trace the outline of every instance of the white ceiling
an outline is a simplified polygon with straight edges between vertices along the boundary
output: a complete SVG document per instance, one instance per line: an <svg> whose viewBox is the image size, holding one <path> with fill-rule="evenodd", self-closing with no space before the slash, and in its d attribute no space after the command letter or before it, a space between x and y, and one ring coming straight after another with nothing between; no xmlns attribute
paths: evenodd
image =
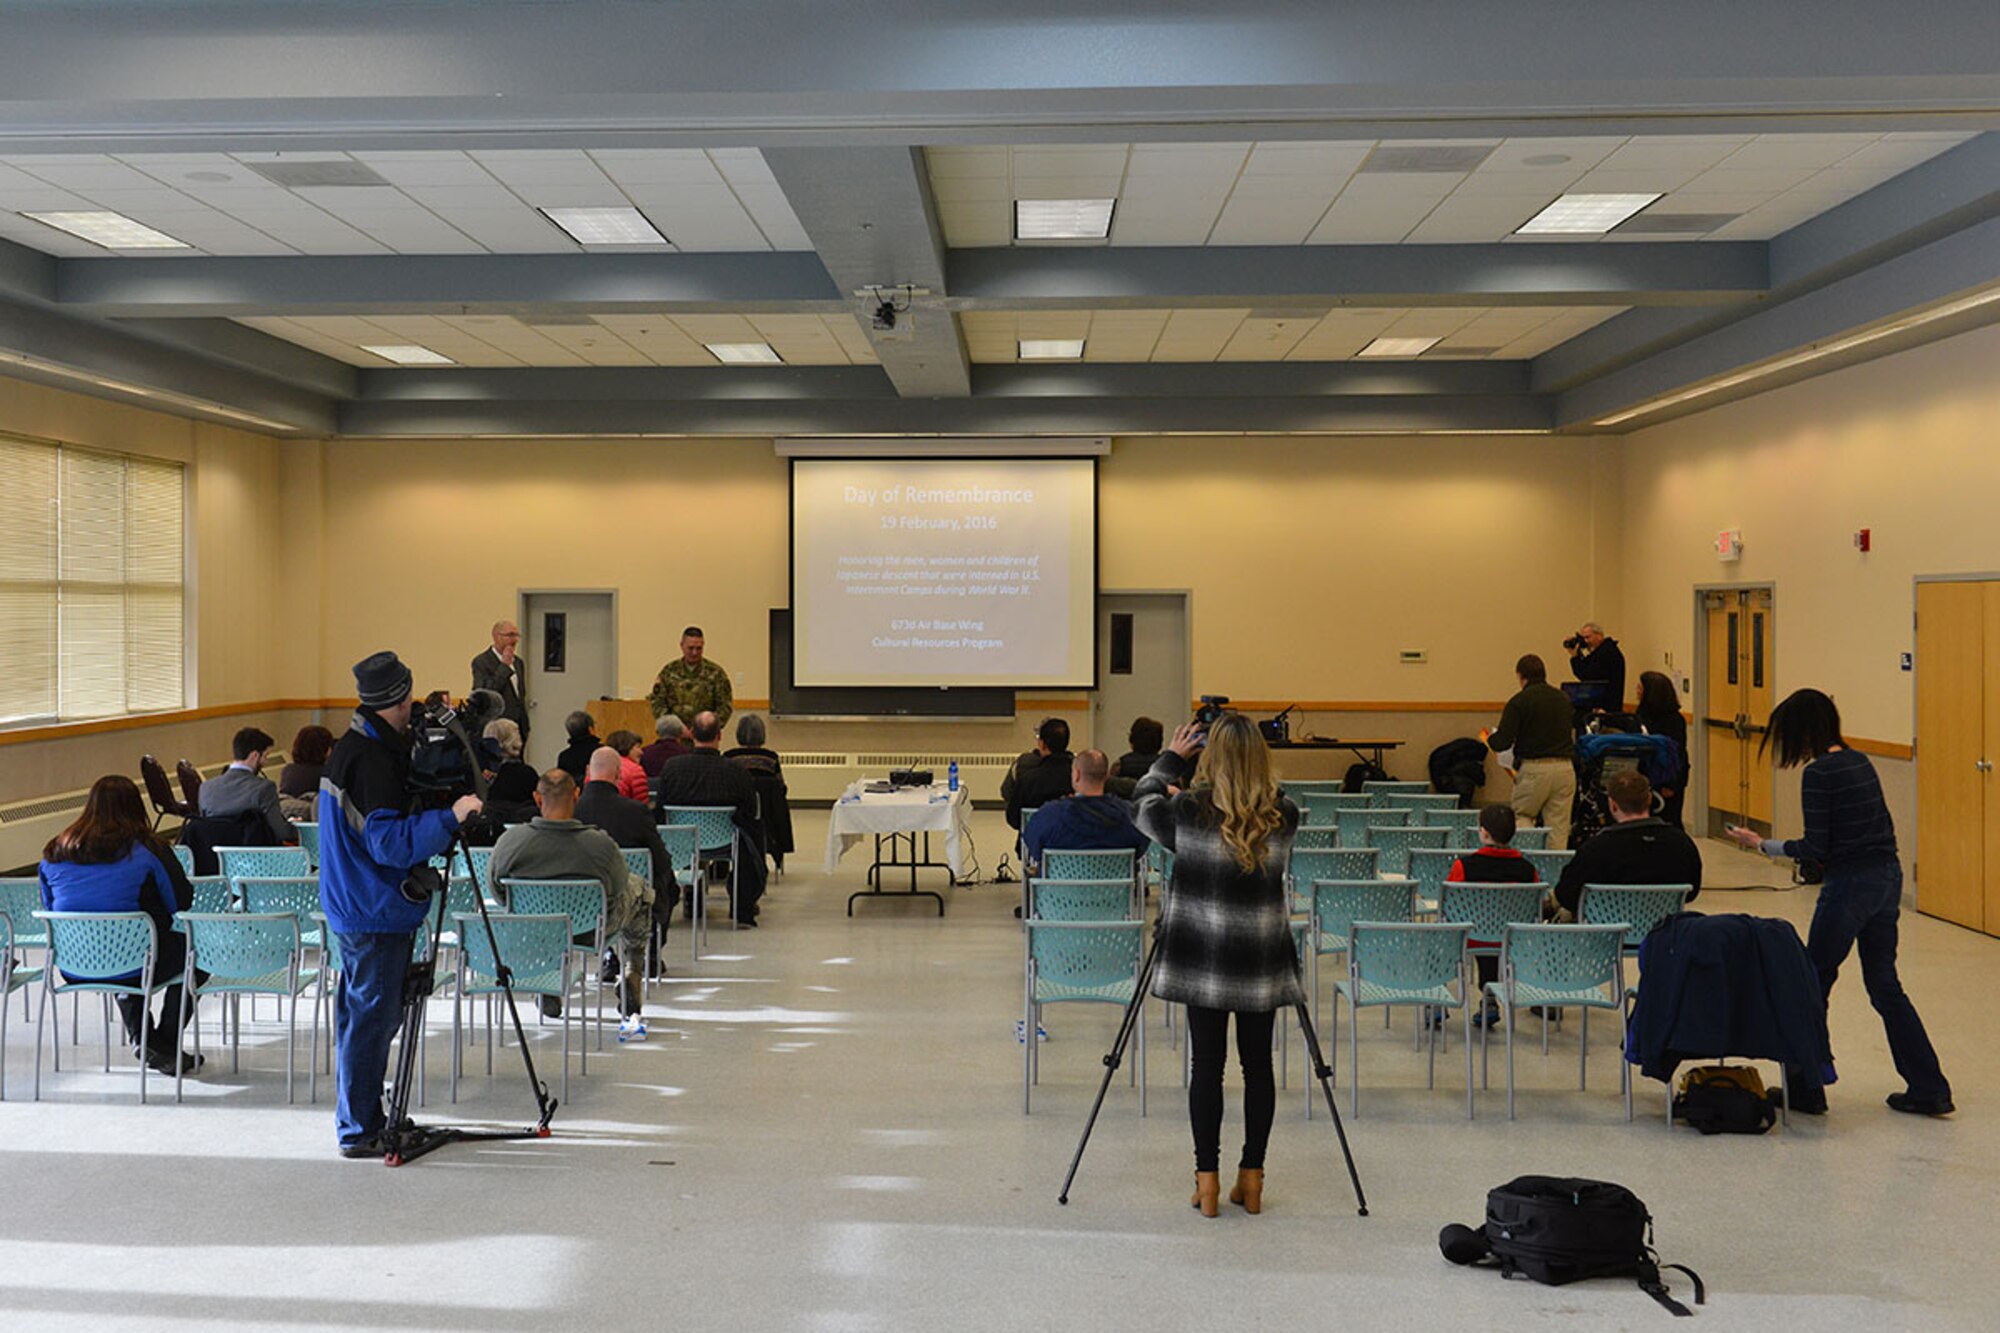
<svg viewBox="0 0 2000 1333"><path fill-rule="evenodd" d="M1485 358L1499 360L1533 357L1623 311L1623 307L1510 307L1342 308L1323 315L1263 313L1249 309L1112 310L1061 312L968 312L960 316L971 360L981 363L1016 362L1019 339L1085 339L1085 362L1336 361L1349 359L1377 337L1437 337L1442 340L1423 359Z"/></svg>
<svg viewBox="0 0 2000 1333"><path fill-rule="evenodd" d="M679 251L809 250L811 243L757 150L563 149L504 151L19 155L0 157L0 236L60 256L105 255L105 250L18 215L25 212L109 209L148 224L212 256L576 252L578 245L536 211L539 206L638 206ZM281 187L248 169L252 163L360 162L390 182L388 186ZM150 255L187 255L185 250L160 250Z"/></svg>
<svg viewBox="0 0 2000 1333"><path fill-rule="evenodd" d="M703 343L768 342L789 365L874 364L877 359L860 324L848 314L666 315L622 313L595 316L589 323L543 325L504 315L246 317L237 322L356 366L387 369L390 363L361 349L367 345L417 344L473 367L678 366L717 366Z"/></svg>
<svg viewBox="0 0 2000 1333"><path fill-rule="evenodd" d="M1111 245L1272 245L1577 241L1586 237L1514 237L1514 230L1564 192L1662 193L1648 214L1735 214L1737 219L1707 233L1607 235L1603 240L1766 240L1972 137L1957 133L1805 133L1797 134L1481 139L1394 141L1394 148L1467 146L1494 150L1471 172L1361 172L1375 141L950 147L927 149L930 176L947 242L955 248L1012 244L1012 201L1017 198L1117 198Z"/></svg>

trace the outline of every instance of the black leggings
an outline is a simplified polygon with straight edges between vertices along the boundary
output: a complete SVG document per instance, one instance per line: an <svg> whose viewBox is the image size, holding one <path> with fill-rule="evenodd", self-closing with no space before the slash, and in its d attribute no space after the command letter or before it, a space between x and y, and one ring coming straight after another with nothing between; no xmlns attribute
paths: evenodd
<svg viewBox="0 0 2000 1333"><path fill-rule="evenodd" d="M1187 1024L1192 1053L1192 1075L1188 1093L1197 1171L1219 1171L1219 1147L1223 1110L1223 1075L1227 1054L1227 1026L1232 1011L1187 1006ZM1275 1011L1249 1012L1235 1012L1238 1056L1243 1075L1245 1138L1240 1167L1262 1170L1276 1103L1272 1054Z"/></svg>

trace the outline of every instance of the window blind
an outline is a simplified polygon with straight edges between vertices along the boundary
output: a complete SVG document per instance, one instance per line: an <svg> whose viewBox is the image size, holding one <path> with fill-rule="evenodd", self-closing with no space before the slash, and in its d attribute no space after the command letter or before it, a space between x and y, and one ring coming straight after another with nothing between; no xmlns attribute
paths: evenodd
<svg viewBox="0 0 2000 1333"><path fill-rule="evenodd" d="M0 723L43 719L72 720L180 708L184 703L183 528L184 470L178 465L86 452L33 442L0 439L0 688Z"/></svg>

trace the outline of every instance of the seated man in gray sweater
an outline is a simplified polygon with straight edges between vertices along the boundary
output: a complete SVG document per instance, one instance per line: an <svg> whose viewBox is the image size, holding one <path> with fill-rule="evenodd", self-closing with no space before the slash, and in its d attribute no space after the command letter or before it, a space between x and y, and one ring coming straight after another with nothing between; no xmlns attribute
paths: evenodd
<svg viewBox="0 0 2000 1333"><path fill-rule="evenodd" d="M267 752L274 743L272 736L256 727L244 727L235 733L232 743L233 761L224 772L201 783L198 799L200 815L206 818L225 818L254 812L263 818L274 845L286 845L298 842L298 832L282 811L277 786L261 774Z"/></svg>
<svg viewBox="0 0 2000 1333"><path fill-rule="evenodd" d="M631 878L622 851L607 833L579 822L574 816L579 793L574 779L560 768L542 773L534 796L541 814L526 825L506 830L495 845L488 875L504 896L506 880L588 879L598 881L605 889L605 939L620 961L620 1042L642 1040L647 1033L641 1009L641 987L654 895L652 884ZM550 1017L560 1016L560 1002L545 998L542 1011Z"/></svg>

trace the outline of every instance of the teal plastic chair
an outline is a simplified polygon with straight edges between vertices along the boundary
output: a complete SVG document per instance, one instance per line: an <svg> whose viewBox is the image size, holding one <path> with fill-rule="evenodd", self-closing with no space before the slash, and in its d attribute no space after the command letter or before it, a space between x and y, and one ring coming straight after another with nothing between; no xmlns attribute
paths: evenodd
<svg viewBox="0 0 2000 1333"><path fill-rule="evenodd" d="M719 860L726 861L729 868L726 881L731 910L730 918L732 929L736 928L734 908L737 900L736 881L739 860L738 837L733 808L724 806L665 806L660 813L662 825L691 826L696 830L698 858L704 862ZM704 877L694 885L695 917L692 924L701 944L707 942L706 882Z"/></svg>
<svg viewBox="0 0 2000 1333"><path fill-rule="evenodd" d="M281 878L310 878L313 873L310 857L302 847L218 847L216 851L222 876L233 883L249 877L270 879Z"/></svg>
<svg viewBox="0 0 2000 1333"><path fill-rule="evenodd" d="M62 994L97 993L104 996L129 995L139 997L145 1006L140 1035L140 1049L149 1049L151 1033L151 999L181 978L154 976L158 950L157 926L145 912L93 913L37 910L33 915L45 925L49 942L38 1012L34 1099L39 1101L44 1025L50 1002ZM140 1060L140 1103L146 1104L148 1063ZM109 1073L111 1021L105 1025L104 1070ZM55 1070L60 1073L59 1042L54 1045Z"/></svg>
<svg viewBox="0 0 2000 1333"><path fill-rule="evenodd" d="M1478 846L1478 828L1479 810L1447 808L1443 809L1428 809L1420 811L1421 822L1426 826L1443 827L1448 830L1446 847L1471 850Z"/></svg>
<svg viewBox="0 0 2000 1333"><path fill-rule="evenodd" d="M1582 925L1601 925L1617 922L1626 923L1627 931L1623 945L1624 951L1635 955L1646 936L1663 921L1683 910L1693 891L1692 885L1607 885L1587 884L1581 889L1577 917Z"/></svg>
<svg viewBox="0 0 2000 1333"><path fill-rule="evenodd" d="M1054 881L1095 881L1121 879L1125 881L1133 906L1127 916L1136 917L1143 903L1142 883L1139 878L1138 853L1131 849L1070 849L1044 848L1041 865L1031 878L1038 884Z"/></svg>
<svg viewBox="0 0 2000 1333"><path fill-rule="evenodd" d="M1388 805L1401 805L1400 801L1389 799L1403 794L1422 795L1432 793L1429 782L1412 780L1367 780L1362 783L1362 792L1371 798L1371 804L1378 808Z"/></svg>
<svg viewBox="0 0 2000 1333"><path fill-rule="evenodd" d="M1455 794L1445 794L1431 793L1426 786L1424 790L1389 793L1392 798L1383 804L1410 809L1419 813L1412 822L1424 822L1422 815L1433 812L1447 812L1461 809L1459 799Z"/></svg>
<svg viewBox="0 0 2000 1333"><path fill-rule="evenodd" d="M1399 923L1411 922L1413 915L1411 885L1404 881L1359 878L1355 879L1316 879L1309 882L1308 899L1310 906L1307 958L1310 970L1309 984L1315 1006L1319 995L1319 957L1335 954L1346 955L1350 929L1356 921ZM1329 1006L1329 1055L1337 1044L1337 1006Z"/></svg>
<svg viewBox="0 0 2000 1333"><path fill-rule="evenodd" d="M585 979L574 971L577 952L572 941L574 924L567 913L533 914L491 913L490 918L500 955L508 967L515 996L547 996L563 1001L562 1032L563 1061L562 1100L567 1101L571 1044L570 1030L576 1006L571 1000L585 998ZM454 922L463 944L455 982L457 996L464 998L499 995L505 989L499 984L493 946L476 916L461 913ZM462 1006L453 1003L453 1056L451 1064L451 1099L455 1102L463 1061ZM500 1023L488 1019L486 1074L492 1075L494 1034ZM587 1077L587 1042L578 1041L579 1069Z"/></svg>
<svg viewBox="0 0 2000 1333"><path fill-rule="evenodd" d="M1420 915L1436 913L1441 891L1453 865L1465 854L1462 850L1448 847L1442 848L1412 848L1408 854L1407 874L1415 887Z"/></svg>
<svg viewBox="0 0 2000 1333"><path fill-rule="evenodd" d="M1345 794L1345 785L1342 779L1287 779L1279 783L1281 793L1298 803L1306 796L1324 794Z"/></svg>
<svg viewBox="0 0 2000 1333"><path fill-rule="evenodd" d="M192 849L176 844L171 849L172 853L181 866L185 874L191 876L195 875L195 864Z"/></svg>
<svg viewBox="0 0 2000 1333"><path fill-rule="evenodd" d="M248 876L235 880L234 884L242 910L254 914L288 913L299 921L301 949L322 950L325 936L314 919L321 909L318 878L309 875L278 877Z"/></svg>
<svg viewBox="0 0 2000 1333"><path fill-rule="evenodd" d="M1299 912L1310 911L1312 885L1319 881L1362 881L1378 879L1380 871L1380 852L1372 847L1327 849L1300 848L1295 842L1286 870L1292 890L1292 911Z"/></svg>
<svg viewBox="0 0 2000 1333"><path fill-rule="evenodd" d="M1525 825L1518 827L1510 845L1524 852L1532 850L1549 850L1548 845L1549 830L1545 827ZM1569 849L1554 849L1565 851Z"/></svg>
<svg viewBox="0 0 2000 1333"><path fill-rule="evenodd" d="M576 955L576 970L581 985L596 979L597 999L597 1040L601 1051L604 1032L605 984L602 978L601 962L605 946L605 889L597 880L582 879L538 880L508 878L501 881L511 914L523 916L565 915L571 924L572 950Z"/></svg>
<svg viewBox="0 0 2000 1333"><path fill-rule="evenodd" d="M1147 923L1141 921L1075 922L1027 919L1023 923L1026 945L1024 1004L1024 1114L1031 1113L1032 1087L1038 1082L1040 1041L1035 1040L1043 1006L1059 1003L1131 1004L1138 987ZM1136 1024L1138 1060L1131 1077L1139 1090L1141 1116L1146 1115L1146 1041L1142 1011Z"/></svg>
<svg viewBox="0 0 2000 1333"><path fill-rule="evenodd" d="M1341 847L1370 847L1368 830L1372 827L1404 826L1410 823L1410 812L1406 809L1395 810L1364 807L1335 811Z"/></svg>
<svg viewBox="0 0 2000 1333"><path fill-rule="evenodd" d="M1625 983L1623 943L1630 923L1618 922L1598 925L1509 924L1503 931L1500 953L1500 978L1483 989L1506 1010L1508 1118L1515 1118L1514 1032L1516 1010L1523 1005L1550 1009L1578 1006L1583 1012L1579 1061L1579 1090L1586 1090L1589 1016L1593 1007L1620 1011L1622 1035L1629 1015L1629 999ZM1626 1121L1633 1119L1630 1068L1619 1042L1618 1057ZM1481 1031L1482 1084L1487 1056L1487 1029Z"/></svg>
<svg viewBox="0 0 2000 1333"><path fill-rule="evenodd" d="M237 897L229 880L220 875L210 876L190 876L189 881L192 892L192 902L189 911L199 913L219 913L233 910L237 903Z"/></svg>
<svg viewBox="0 0 2000 1333"><path fill-rule="evenodd" d="M1335 790L1306 792L1294 798L1301 811L1303 821L1312 824L1333 824L1338 811L1344 809L1367 809L1372 802L1365 793L1351 793Z"/></svg>
<svg viewBox="0 0 2000 1333"><path fill-rule="evenodd" d="M1470 967L1466 949L1470 926L1462 922L1423 924L1354 922L1349 929L1348 977L1335 983L1335 1008L1343 997L1349 1004L1350 1050L1350 1092L1352 1113L1358 1118L1358 1012L1365 1007L1411 1006L1419 1012L1464 1010L1470 992ZM1464 1043L1467 1118L1475 1116L1470 1034ZM1427 1086L1434 1088L1436 1053L1442 1027L1429 1028Z"/></svg>
<svg viewBox="0 0 2000 1333"><path fill-rule="evenodd" d="M1378 850L1381 874L1408 874L1409 852L1414 848L1441 849L1445 846L1447 829L1424 826L1371 826L1367 829L1371 845Z"/></svg>
<svg viewBox="0 0 2000 1333"><path fill-rule="evenodd" d="M652 882L652 865L650 848L620 848L627 866L628 875L637 894L651 888ZM646 987L652 978L642 971L641 985ZM654 948L648 950L649 956L658 954L657 940ZM649 923L648 930L653 929Z"/></svg>
<svg viewBox="0 0 2000 1333"><path fill-rule="evenodd" d="M312 866L316 872L319 862L319 825L315 822L293 822L298 836L298 845L306 854Z"/></svg>
<svg viewBox="0 0 2000 1333"><path fill-rule="evenodd" d="M16 940L11 914L0 910L0 1102L5 1100L6 1045L13 993L41 980L45 974L43 968L17 965L15 952ZM33 923L32 916L25 918Z"/></svg>
<svg viewBox="0 0 2000 1333"><path fill-rule="evenodd" d="M1134 902L1129 879L1113 878L1098 880L1033 880L1030 885L1028 909L1034 919L1052 921L1125 921L1138 919L1137 906Z"/></svg>
<svg viewBox="0 0 2000 1333"><path fill-rule="evenodd" d="M1574 852L1566 850L1552 850L1533 848L1523 848L1519 834L1530 830L1518 830L1513 844L1536 870L1537 879L1554 886L1560 879L1563 871L1574 856Z"/></svg>
<svg viewBox="0 0 2000 1333"><path fill-rule="evenodd" d="M659 830L668 858L672 878L679 889L691 893L696 888L699 871L699 831L694 825L664 824ZM689 925L691 970L698 966L701 946L700 933ZM655 943L663 950L663 938Z"/></svg>
<svg viewBox="0 0 2000 1333"><path fill-rule="evenodd" d="M299 996L316 984L320 969L301 966L301 918L289 910L265 912L181 913L177 921L188 937L187 967L188 981L182 992L183 1025L195 1015L202 996L274 995L287 1000L286 1091L288 1105L295 1097L296 1014ZM319 1005L312 1007L309 1073L316 1094ZM231 1043L231 1073L240 1070L240 1022ZM178 1066L175 1081L176 1101L182 1100L183 1078Z"/></svg>
<svg viewBox="0 0 2000 1333"><path fill-rule="evenodd" d="M1338 828L1330 819L1326 824L1313 824L1301 823L1294 832L1293 845L1295 849L1318 850L1329 850L1338 847Z"/></svg>
<svg viewBox="0 0 2000 1333"><path fill-rule="evenodd" d="M1518 884L1448 882L1442 885L1438 909L1440 919L1467 923L1469 929L1468 954L1498 954L1507 927L1514 924L1539 924L1542 920L1542 910L1549 891L1548 886L1540 883Z"/></svg>

